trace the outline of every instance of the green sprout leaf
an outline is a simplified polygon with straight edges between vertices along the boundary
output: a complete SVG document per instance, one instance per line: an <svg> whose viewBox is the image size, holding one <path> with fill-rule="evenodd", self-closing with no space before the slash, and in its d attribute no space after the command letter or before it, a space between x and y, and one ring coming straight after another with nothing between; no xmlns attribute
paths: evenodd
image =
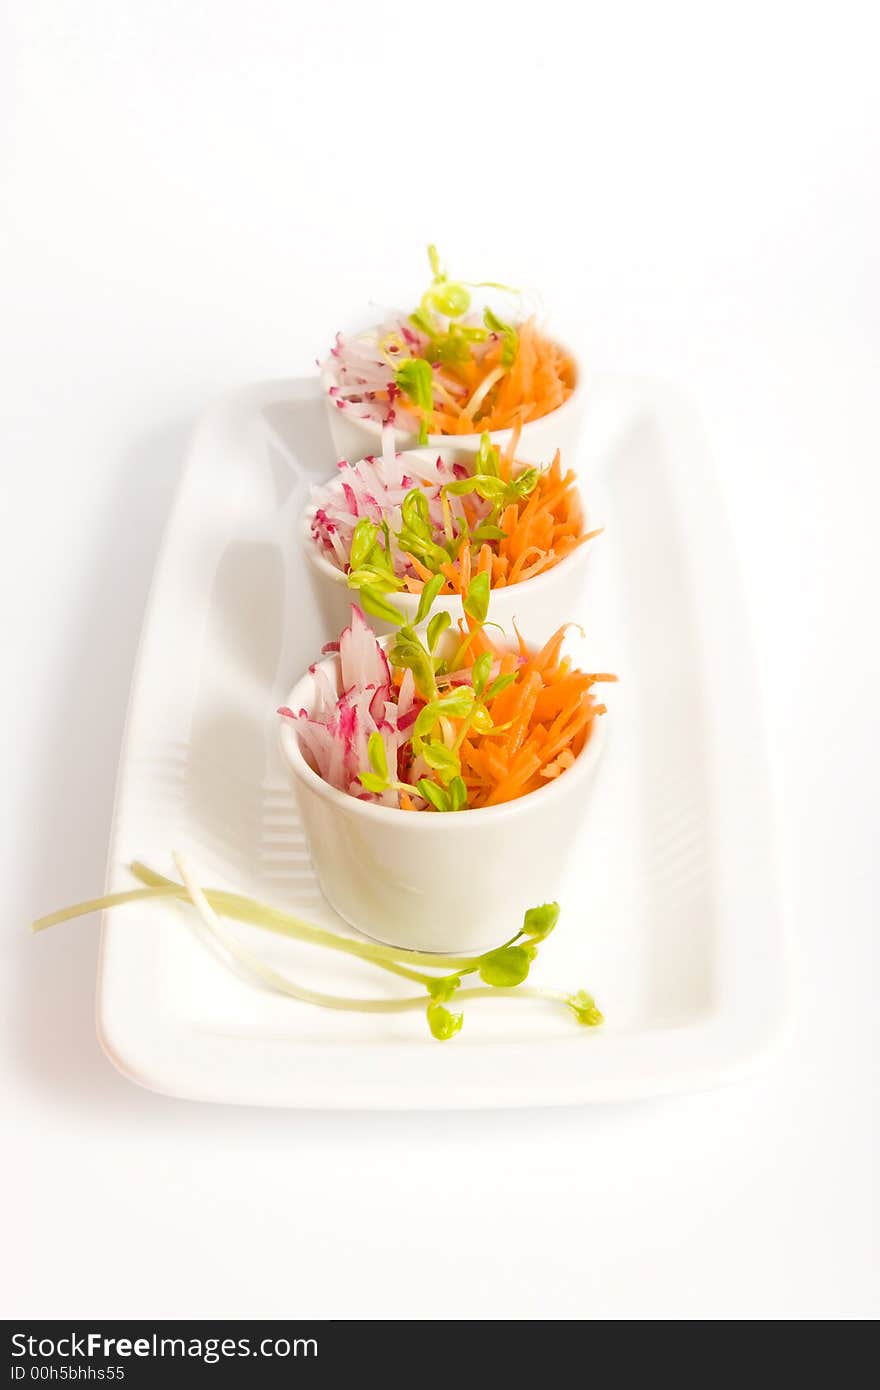
<svg viewBox="0 0 880 1390"><path fill-rule="evenodd" d="M434 615L429 622L427 629L427 643L429 651L433 653L441 636L451 624L451 614L445 610Z"/></svg>
<svg viewBox="0 0 880 1390"><path fill-rule="evenodd" d="M376 773L387 781L389 776L385 744L380 733L374 731L370 736L368 742L368 756L370 764Z"/></svg>
<svg viewBox="0 0 880 1390"><path fill-rule="evenodd" d="M426 619L434 602L445 582L445 576L436 574L431 580L426 583L422 590L415 618L415 624L419 625Z"/></svg>
<svg viewBox="0 0 880 1390"><path fill-rule="evenodd" d="M429 701L419 712L413 727L413 735L414 739L422 740L428 738L433 731L440 717L436 711L434 701Z"/></svg>
<svg viewBox="0 0 880 1390"><path fill-rule="evenodd" d="M450 800L450 810L454 812L459 811L465 808L467 803L467 789L461 775L455 777L449 782L448 789Z"/></svg>
<svg viewBox="0 0 880 1390"><path fill-rule="evenodd" d="M486 954L480 958L479 973L484 982L495 987L512 988L523 982L527 977L536 952L535 948L527 945L512 945Z"/></svg>
<svg viewBox="0 0 880 1390"><path fill-rule="evenodd" d="M461 326L451 322L445 333L433 339L428 349L428 360L448 366L463 365L471 359L471 350L469 336ZM429 296L433 303L437 303L434 296Z"/></svg>
<svg viewBox="0 0 880 1390"><path fill-rule="evenodd" d="M539 478L539 470L535 468L530 468L525 470L514 480L510 483L507 489L507 496L512 500L529 495L537 485Z"/></svg>
<svg viewBox="0 0 880 1390"><path fill-rule="evenodd" d="M497 677L489 686L485 693L485 699L488 701L493 699L517 680L518 673L515 671Z"/></svg>
<svg viewBox="0 0 880 1390"><path fill-rule="evenodd" d="M367 559L377 540L378 534L378 529L374 523L367 518L361 518L357 523L353 532L350 550L349 564L352 571L357 571Z"/></svg>
<svg viewBox="0 0 880 1390"><path fill-rule="evenodd" d="M410 322L426 336L432 340L435 336L435 328L429 313L424 312L422 309L418 309L409 314Z"/></svg>
<svg viewBox="0 0 880 1390"><path fill-rule="evenodd" d="M475 492L484 500L496 504L505 500L510 490L508 484L498 477L486 474L476 474L470 477L461 479L444 485L443 490L447 495L456 496L464 496Z"/></svg>
<svg viewBox="0 0 880 1390"><path fill-rule="evenodd" d="M502 346L501 365L506 368L511 367L515 361L518 348L518 335L515 328L499 319L490 308L486 307L484 311L484 323L489 330L498 334L502 339Z"/></svg>
<svg viewBox="0 0 880 1390"><path fill-rule="evenodd" d="M450 798L446 791L430 779L422 777L416 785L420 795L438 811L443 812L450 810Z"/></svg>
<svg viewBox="0 0 880 1390"><path fill-rule="evenodd" d="M438 715L450 718L457 718L466 716L473 707L474 699L474 693L471 686L465 684L458 686L454 686L443 692L433 703Z"/></svg>
<svg viewBox="0 0 880 1390"><path fill-rule="evenodd" d="M448 1002L454 995L461 984L461 977L458 973L434 978L428 978L426 985L427 991L432 1000L439 1002Z"/></svg>
<svg viewBox="0 0 880 1390"><path fill-rule="evenodd" d="M474 489L481 498L496 505L504 501L508 494L510 488L500 478L489 475L474 476Z"/></svg>
<svg viewBox="0 0 880 1390"><path fill-rule="evenodd" d="M397 626L405 623L405 615L401 610L386 600L380 589L373 584L365 584L358 587L363 609L372 616L382 619Z"/></svg>
<svg viewBox="0 0 880 1390"><path fill-rule="evenodd" d="M470 306L471 298L469 292L463 284L449 280L445 271L441 266L436 246L432 244L428 248L428 255L433 277L433 286L423 298L423 308L434 308L438 312L450 318L455 318L465 314Z"/></svg>
<svg viewBox="0 0 880 1390"><path fill-rule="evenodd" d="M489 335L486 329L478 326L468 325L455 325L456 331L464 340L472 342L485 342Z"/></svg>
<svg viewBox="0 0 880 1390"><path fill-rule="evenodd" d="M426 742L421 745L420 753L424 760L432 770L436 771L445 785L450 783L453 778L460 776L460 762L457 756L441 742Z"/></svg>
<svg viewBox="0 0 880 1390"><path fill-rule="evenodd" d="M371 792L380 794L388 789L388 777L375 773L359 773L359 780L366 790Z"/></svg>
<svg viewBox="0 0 880 1390"><path fill-rule="evenodd" d="M432 1036L436 1039L442 1041L448 1040L461 1030L463 1019L463 1013L454 1014L441 1003L433 1000L427 1006L427 1020Z"/></svg>
<svg viewBox="0 0 880 1390"><path fill-rule="evenodd" d="M471 299L469 291L462 285L456 282L449 281L435 289L431 294L433 304L437 311L449 318L459 318L470 309Z"/></svg>
<svg viewBox="0 0 880 1390"><path fill-rule="evenodd" d="M472 540L476 543L493 540L502 540L506 538L507 534L502 528L495 524L487 522L479 525L472 534Z"/></svg>
<svg viewBox="0 0 880 1390"><path fill-rule="evenodd" d="M436 686L433 663L430 655L411 627L407 626L400 630L388 653L392 665L412 671L416 686L419 692L426 701L432 701L436 693Z"/></svg>
<svg viewBox="0 0 880 1390"><path fill-rule="evenodd" d="M472 679L475 695L479 697L483 695L493 661L493 654L487 651L481 654L474 663L472 670Z"/></svg>
<svg viewBox="0 0 880 1390"><path fill-rule="evenodd" d="M463 606L466 613L480 623L485 622L488 613L490 592L490 585L488 573L481 572L472 579L463 602Z"/></svg>
<svg viewBox="0 0 880 1390"><path fill-rule="evenodd" d="M433 539L427 496L424 490L417 486L408 491L401 506L401 512L405 528L421 538L429 540Z"/></svg>
<svg viewBox="0 0 880 1390"><path fill-rule="evenodd" d="M401 550L411 553L436 574L440 571L441 566L447 564L451 558L449 552L435 542L426 540L402 528L397 537Z"/></svg>
<svg viewBox="0 0 880 1390"><path fill-rule="evenodd" d="M430 365L424 358L409 358L400 364L395 373L395 382L398 387L411 401L426 413L420 424L419 441L422 445L427 443L430 422L433 409L433 373Z"/></svg>
<svg viewBox="0 0 880 1390"><path fill-rule="evenodd" d="M557 924L560 914L560 908L558 903L553 902L528 909L524 916L522 929L522 933L535 942L543 941L553 930Z"/></svg>
<svg viewBox="0 0 880 1390"><path fill-rule="evenodd" d="M475 698L471 687L466 685L451 688L427 703L419 713L413 727L414 736L424 738L430 734L440 718L464 718L472 712Z"/></svg>
<svg viewBox="0 0 880 1390"><path fill-rule="evenodd" d="M471 724L475 731L480 734L487 734L493 730L493 724L491 716L483 703L477 703L470 717Z"/></svg>
<svg viewBox="0 0 880 1390"><path fill-rule="evenodd" d="M565 1002L574 1014L578 1022L584 1026L593 1027L601 1025L604 1019L593 998L586 990L581 990L567 998Z"/></svg>
<svg viewBox="0 0 880 1390"><path fill-rule="evenodd" d="M475 458L474 473L497 477L499 470L499 449L492 444L489 432L485 431L481 436L480 445Z"/></svg>
<svg viewBox="0 0 880 1390"><path fill-rule="evenodd" d="M350 572L347 577L347 583L350 588L362 591L365 587L380 595L399 591L403 586L402 582L395 575L367 566L363 566Z"/></svg>
<svg viewBox="0 0 880 1390"><path fill-rule="evenodd" d="M443 485L443 490L447 495L454 496L464 496L476 491L476 481L473 476L469 476Z"/></svg>

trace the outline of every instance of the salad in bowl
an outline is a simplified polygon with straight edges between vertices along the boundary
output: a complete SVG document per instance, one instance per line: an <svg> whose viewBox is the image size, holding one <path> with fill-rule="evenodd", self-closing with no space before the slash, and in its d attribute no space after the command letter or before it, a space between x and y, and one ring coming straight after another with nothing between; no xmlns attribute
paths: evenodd
<svg viewBox="0 0 880 1390"><path fill-rule="evenodd" d="M383 427L392 429L397 449L450 443L463 453L474 452L484 431L505 443L514 429L521 430L521 453L530 461L575 444L583 391L582 374L571 351L544 332L518 292L495 282L466 283L448 278L433 246L428 249L433 279L415 309L391 313L384 321L359 334L338 333L320 373L338 454L354 461L377 451ZM492 297L506 300L499 315L487 299Z"/></svg>
<svg viewBox="0 0 880 1390"><path fill-rule="evenodd" d="M493 617L505 628L515 621L528 635L545 634L576 599L586 575L589 542L599 531L587 529L584 507L574 471L564 468L558 450L548 466L537 468L516 457L517 431L503 452L484 433L476 454L465 462L447 450L425 449L396 454L386 430L384 453L353 462L339 461L336 477L314 491L302 519L301 535L329 636L346 623L352 590L358 591L361 605L383 632L416 619L424 600L454 613L474 576L485 575L493 595Z"/></svg>
<svg viewBox="0 0 880 1390"><path fill-rule="evenodd" d="M488 625L489 587L483 574L471 581L455 624L446 610L435 612L422 633L409 624L380 641L356 605L347 628L295 687L280 713L282 752L291 775L311 853L325 896L341 916L375 939L418 950L476 950L498 939L503 924L558 883L587 801L586 795L602 744L604 707L593 687L615 677L578 669L563 651L569 626L562 626L539 648Z"/></svg>

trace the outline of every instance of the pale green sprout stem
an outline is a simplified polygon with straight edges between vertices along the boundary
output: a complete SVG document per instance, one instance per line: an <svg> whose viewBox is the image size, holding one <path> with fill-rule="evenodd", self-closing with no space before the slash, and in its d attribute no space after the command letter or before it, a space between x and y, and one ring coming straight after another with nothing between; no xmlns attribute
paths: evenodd
<svg viewBox="0 0 880 1390"><path fill-rule="evenodd" d="M472 417L480 407L491 390L506 373L507 367L499 366L491 370L475 390L463 409L464 414Z"/></svg>
<svg viewBox="0 0 880 1390"><path fill-rule="evenodd" d="M445 971L453 971L473 965L473 957L439 955L432 953L411 951L347 937L313 925L294 915L243 896L219 890L206 890L206 897L215 910L232 919L310 944L349 954L387 969L407 969L399 963L401 956L411 966L424 966ZM133 874L143 882L161 886L157 895L186 897L186 889L136 861L131 867ZM407 977L423 983L435 977L407 972ZM139 897L143 890L135 890Z"/></svg>
<svg viewBox="0 0 880 1390"><path fill-rule="evenodd" d="M454 995L463 1001L508 996L538 1000L567 1007L581 1024L596 1026L603 1018L586 990L573 994L536 986L488 985L460 988L460 977L488 967L489 962L502 956L524 933L528 936L531 913L527 913L522 929L502 946L479 957L445 957L427 953L403 952L410 961L455 972L449 975L426 975L399 964L394 958L395 949L361 943L306 924L290 915L235 894L200 888L183 856L173 856L184 883L178 884L137 863L131 866L135 876L148 881L145 887L90 900L39 919L31 928L35 932L78 916L139 900L158 898L188 899L197 911L208 934L224 951L269 988L310 1005L351 1012L394 1013L429 1008L429 1026L436 1037L449 1038L460 1028L460 1015L451 1015L436 1006ZM289 979L241 945L219 920L216 907L234 919L299 939L353 954L424 986L428 994L384 999L362 999L311 990ZM531 960L541 933L523 948ZM438 1014L448 1021L437 1028ZM538 913L559 912L545 907Z"/></svg>
<svg viewBox="0 0 880 1390"><path fill-rule="evenodd" d="M397 1012L425 1005L422 996L397 999L357 999L312 990L300 985L265 963L261 958L240 945L233 935L224 927L201 888L194 879L184 856L173 854L174 860L193 905L196 909L209 935L235 960L272 989L308 1004L337 1010L363 1012Z"/></svg>
<svg viewBox="0 0 880 1390"><path fill-rule="evenodd" d="M31 932L37 933L69 920L140 900L167 897L179 894L178 886L165 879L162 886L156 885L118 892L82 902L47 915L32 923Z"/></svg>
<svg viewBox="0 0 880 1390"><path fill-rule="evenodd" d="M204 894L215 910L232 919L311 944L351 954L377 965L390 968L402 958L411 965L421 965L447 973L466 971L474 967L478 957L421 952L359 940L316 927L291 914L249 898L221 890L208 889ZM46 917L34 924L33 930L40 930L75 916L146 897L187 897L185 888L135 860L131 867L133 875L148 886L88 902ZM434 981L437 977L410 973L409 977L423 982ZM497 949L502 949L514 943L522 934L522 928Z"/></svg>

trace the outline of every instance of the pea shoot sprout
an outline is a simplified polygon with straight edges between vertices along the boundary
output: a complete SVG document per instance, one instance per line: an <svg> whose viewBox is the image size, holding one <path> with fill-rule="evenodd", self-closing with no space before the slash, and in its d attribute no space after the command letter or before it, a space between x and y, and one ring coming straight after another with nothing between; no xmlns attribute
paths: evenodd
<svg viewBox="0 0 880 1390"><path fill-rule="evenodd" d="M196 910L204 933L230 965L264 987L305 1004L326 1009L373 1014L424 1011L430 1034L439 1041L449 1041L463 1028L463 1008L476 1001L514 997L565 1009L583 1026L596 1027L604 1021L592 997L585 989L572 992L525 984L539 948L557 925L560 907L554 902L527 910L519 930L500 946L476 956L457 956L411 951L343 935L312 925L293 914L229 891L202 888L186 858L174 855L180 882L162 875L135 861L130 870L141 886L68 907L34 922L34 933L84 915L138 902L167 900L188 903ZM418 987L417 993L384 997L358 997L331 993L309 987L270 965L241 942L224 920L240 922L318 948L352 956Z"/></svg>

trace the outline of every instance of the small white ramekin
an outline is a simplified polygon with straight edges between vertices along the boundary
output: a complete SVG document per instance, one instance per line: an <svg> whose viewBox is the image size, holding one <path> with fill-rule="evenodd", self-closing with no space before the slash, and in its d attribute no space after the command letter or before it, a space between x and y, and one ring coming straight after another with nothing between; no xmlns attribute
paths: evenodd
<svg viewBox="0 0 880 1390"><path fill-rule="evenodd" d="M561 406L545 415L523 425L517 447L517 459L530 464L549 463L558 447L564 457L574 453L579 443L586 385L584 369L577 357L564 344L560 344L574 363L575 379L572 393ZM360 418L354 409L340 408L329 392L337 383L331 366L324 365L321 374L321 383L327 407L330 430L338 456L353 462L372 454L380 454L382 427L378 422ZM453 449L455 458L466 459L478 452L482 435L478 433L470 435L453 435L433 434L428 436L427 447L443 447ZM395 449L399 452L416 448L419 442L416 435L395 430ZM508 429L490 432L492 442L503 450L512 437L512 431Z"/></svg>
<svg viewBox="0 0 880 1390"><path fill-rule="evenodd" d="M499 944L516 932L527 909L555 899L585 808L605 737L605 715L595 719L590 738L574 764L544 788L500 806L450 813L408 812L363 801L329 786L311 767L302 752L295 725L287 719L281 727L281 750L290 775L314 866L325 897L344 920L371 938L406 949L457 954L483 950ZM287 702L294 711L314 707L315 680L309 672L294 687ZM339 690L339 659L337 655L320 663Z"/></svg>
<svg viewBox="0 0 880 1390"><path fill-rule="evenodd" d="M578 612L579 601L585 587L595 541L589 541L577 548L551 569L524 581L492 590L489 617L509 633L513 633L513 621L527 641L543 641L569 615ZM350 605L358 600L357 591L349 588L346 575L324 554L311 535L311 523L315 508L311 501L300 519L300 537L307 559L313 595L322 620L326 641L334 640L350 620ZM389 601L413 621L418 607L419 595L406 592L388 594ZM432 614L446 609L455 623L462 615L460 598L454 595L437 597L432 607ZM409 451L414 458L439 455L454 462L446 448ZM370 615L369 621L379 635L388 634L394 629L391 623Z"/></svg>

